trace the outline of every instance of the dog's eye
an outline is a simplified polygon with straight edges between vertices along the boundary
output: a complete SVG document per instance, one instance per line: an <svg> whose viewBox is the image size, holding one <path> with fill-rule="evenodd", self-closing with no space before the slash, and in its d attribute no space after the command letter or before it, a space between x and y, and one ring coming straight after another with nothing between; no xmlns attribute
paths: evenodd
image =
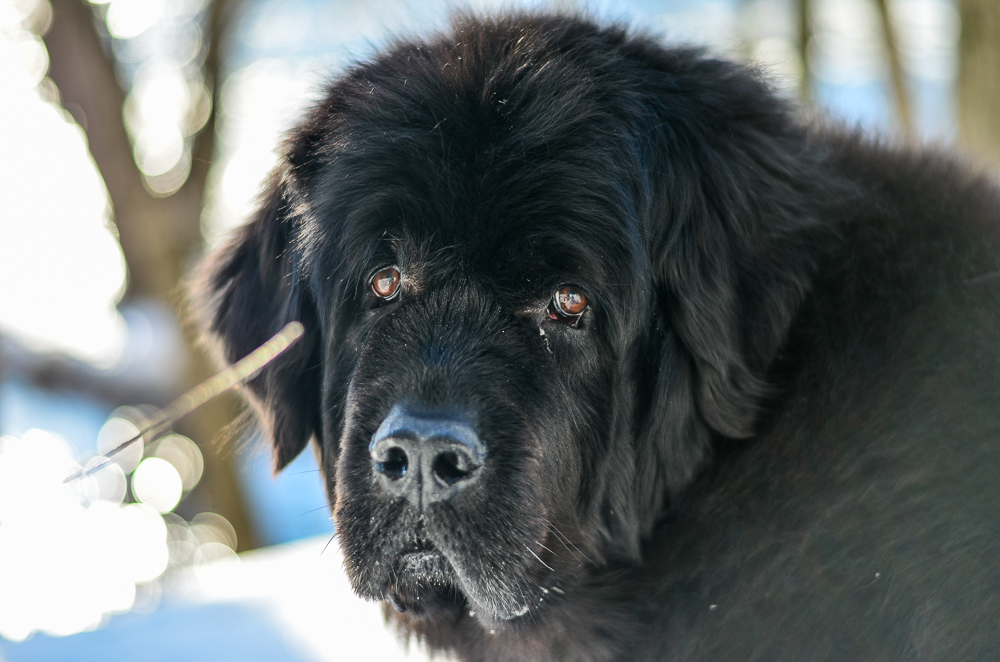
<svg viewBox="0 0 1000 662"><path fill-rule="evenodd" d="M588 306L588 300L586 294L578 288L571 286L564 286L555 292L548 310L548 314L551 319L567 322L575 327Z"/></svg>
<svg viewBox="0 0 1000 662"><path fill-rule="evenodd" d="M382 299L388 300L394 298L397 294L401 280L401 276L397 267L393 266L382 269L373 275L371 282L371 287L376 296Z"/></svg>

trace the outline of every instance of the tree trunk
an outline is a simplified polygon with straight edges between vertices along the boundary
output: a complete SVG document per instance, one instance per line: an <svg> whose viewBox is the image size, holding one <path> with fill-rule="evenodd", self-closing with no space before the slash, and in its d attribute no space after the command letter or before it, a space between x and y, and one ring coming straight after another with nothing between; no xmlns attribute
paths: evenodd
<svg viewBox="0 0 1000 662"><path fill-rule="evenodd" d="M44 39L50 58L49 75L59 89L63 106L70 111L86 132L91 153L109 192L116 227L129 272L127 298L151 297L172 306L181 320L185 319L183 284L188 259L203 246L200 221L205 183L214 148L219 44L234 2L215 1L211 9L205 69L206 84L213 88L213 108L208 121L195 139L190 177L177 193L165 198L155 198L145 189L124 125L122 110L125 95L116 78L113 61L104 53L90 6L81 0L52 0L53 21ZM235 416L234 400L224 398L206 405L179 428L201 445L205 459L202 497L207 506L227 518L236 529L241 550L255 546L256 539L245 512L230 455L213 441ZM188 386L207 378L214 370L196 344L191 329L185 329L189 357Z"/></svg>
<svg viewBox="0 0 1000 662"><path fill-rule="evenodd" d="M991 168L1000 169L1000 2L996 0L960 0L961 32L959 47L958 106L960 142Z"/></svg>

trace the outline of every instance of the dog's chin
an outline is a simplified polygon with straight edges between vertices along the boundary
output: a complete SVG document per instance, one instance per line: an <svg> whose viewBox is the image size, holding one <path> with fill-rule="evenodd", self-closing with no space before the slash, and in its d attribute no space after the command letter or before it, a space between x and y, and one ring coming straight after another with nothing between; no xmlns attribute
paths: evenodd
<svg viewBox="0 0 1000 662"><path fill-rule="evenodd" d="M392 579L384 592L384 599L398 612L417 619L434 616L443 612L465 611L486 627L491 629L501 627L525 615L530 610L526 604L495 605L483 606L468 597L481 592L472 587L464 587L444 555L435 550L423 550L401 554L393 565Z"/></svg>
<svg viewBox="0 0 1000 662"><path fill-rule="evenodd" d="M436 550L420 550L401 554L393 564L392 579L385 589L385 599L397 611L418 618L461 607L463 599L455 584L454 575L446 559Z"/></svg>

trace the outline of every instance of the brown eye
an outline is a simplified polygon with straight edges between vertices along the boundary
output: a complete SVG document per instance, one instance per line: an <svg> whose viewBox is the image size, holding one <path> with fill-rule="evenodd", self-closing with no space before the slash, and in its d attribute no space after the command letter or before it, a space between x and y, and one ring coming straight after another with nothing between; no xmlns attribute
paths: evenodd
<svg viewBox="0 0 1000 662"><path fill-rule="evenodd" d="M378 297L386 300L391 299L398 293L398 289L401 281L401 276L397 267L393 266L382 269L372 277L371 284L372 290Z"/></svg>
<svg viewBox="0 0 1000 662"><path fill-rule="evenodd" d="M588 300L586 294L578 288L570 286L565 286L556 291L551 302L548 313L550 318L570 322L574 327L588 306Z"/></svg>

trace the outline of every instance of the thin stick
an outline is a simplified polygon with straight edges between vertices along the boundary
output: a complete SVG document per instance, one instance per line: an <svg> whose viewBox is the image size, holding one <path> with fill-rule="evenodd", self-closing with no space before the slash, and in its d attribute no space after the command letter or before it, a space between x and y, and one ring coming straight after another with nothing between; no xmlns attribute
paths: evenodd
<svg viewBox="0 0 1000 662"><path fill-rule="evenodd" d="M108 465L113 457L148 434L153 438L165 431L175 422L202 406L214 398L242 383L251 379L269 363L284 352L304 334L304 327L300 322L296 321L290 323L269 340L239 361L191 389L147 419L140 432L102 456L103 460L91 468L79 470L65 479L65 483L90 475Z"/></svg>
<svg viewBox="0 0 1000 662"><path fill-rule="evenodd" d="M899 127L905 139L910 140L914 135L914 129L913 116L907 86L906 75L902 65L902 59L897 33L889 11L887 0L876 0L883 40L885 46L890 72L891 87L895 102Z"/></svg>

